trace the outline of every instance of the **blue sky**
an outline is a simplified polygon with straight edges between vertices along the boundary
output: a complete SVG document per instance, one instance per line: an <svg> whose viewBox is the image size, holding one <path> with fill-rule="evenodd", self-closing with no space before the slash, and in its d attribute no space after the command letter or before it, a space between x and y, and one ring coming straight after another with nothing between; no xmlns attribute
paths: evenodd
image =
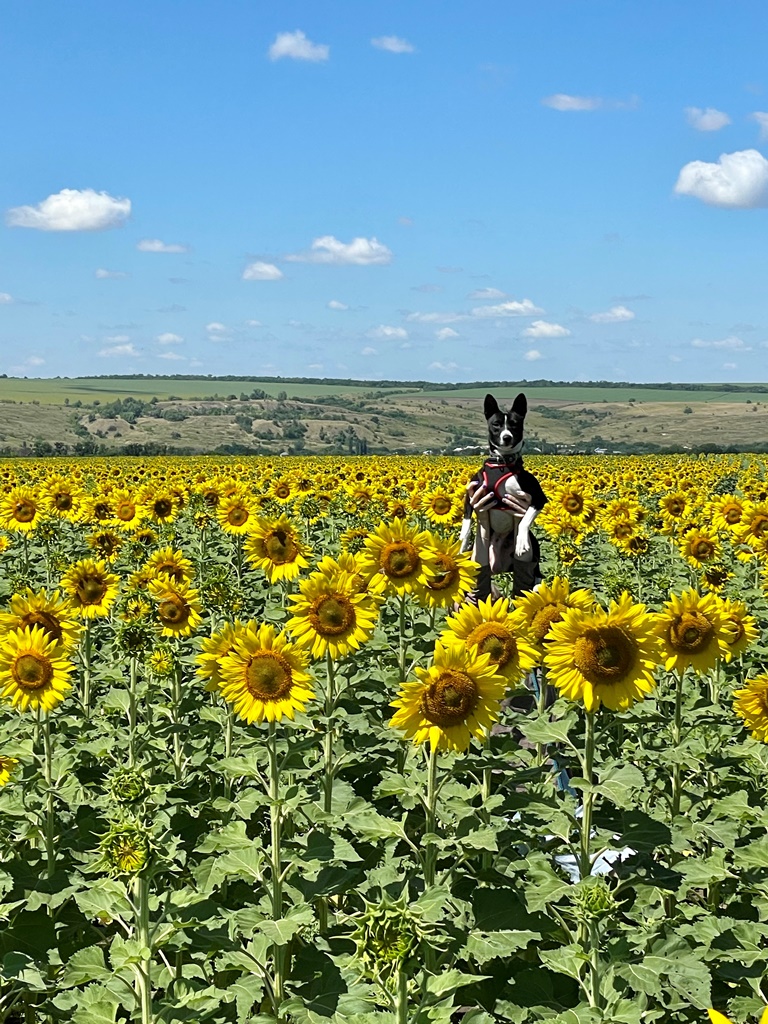
<svg viewBox="0 0 768 1024"><path fill-rule="evenodd" d="M351 0L267 3L257 0L70 1L4 0L0 14L0 372L31 377L99 373L230 373L447 380L545 378L653 381L765 381L768 341L765 275L768 192L768 23L759 1L545 0L535 5L506 0Z"/></svg>

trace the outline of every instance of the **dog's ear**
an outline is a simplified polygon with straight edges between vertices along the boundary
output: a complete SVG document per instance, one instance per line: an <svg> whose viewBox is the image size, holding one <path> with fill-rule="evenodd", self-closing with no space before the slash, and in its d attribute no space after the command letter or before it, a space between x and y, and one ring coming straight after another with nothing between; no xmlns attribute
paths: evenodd
<svg viewBox="0 0 768 1024"><path fill-rule="evenodd" d="M489 419L496 414L500 413L500 409L496 400L491 394L486 394L484 402L484 412L486 419Z"/></svg>
<svg viewBox="0 0 768 1024"><path fill-rule="evenodd" d="M520 393L516 397L511 408L511 412L525 419L527 412L527 400L524 393Z"/></svg>

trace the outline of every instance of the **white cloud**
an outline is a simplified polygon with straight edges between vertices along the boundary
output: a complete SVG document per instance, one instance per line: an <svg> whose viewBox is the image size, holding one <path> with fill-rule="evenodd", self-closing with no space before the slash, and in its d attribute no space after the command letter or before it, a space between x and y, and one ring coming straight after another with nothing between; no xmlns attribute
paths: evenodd
<svg viewBox="0 0 768 1024"><path fill-rule="evenodd" d="M369 356L378 354L376 349L372 347L368 346L362 349L360 354L365 356Z"/></svg>
<svg viewBox="0 0 768 1024"><path fill-rule="evenodd" d="M712 340L708 340L696 338L691 341L691 346L695 348L704 349L726 350L751 351L752 347L745 344L743 340L737 336L733 335L722 339Z"/></svg>
<svg viewBox="0 0 768 1024"><path fill-rule="evenodd" d="M625 306L621 305L611 307L608 311L592 314L589 318L592 322L601 324L627 322L633 320L636 314Z"/></svg>
<svg viewBox="0 0 768 1024"><path fill-rule="evenodd" d="M10 304L14 301L12 296L8 293L4 292L0 292L0 305Z"/></svg>
<svg viewBox="0 0 768 1024"><path fill-rule="evenodd" d="M268 52L269 58L273 61L285 58L314 62L321 62L327 60L329 56L329 46L325 44L316 44L310 41L301 29L294 32L288 32L278 33Z"/></svg>
<svg viewBox="0 0 768 1024"><path fill-rule="evenodd" d="M293 262L303 262L342 265L382 265L391 263L393 255L390 249L375 238L354 237L350 243L343 243L330 234L314 239L309 251L286 256L286 260Z"/></svg>
<svg viewBox="0 0 768 1024"><path fill-rule="evenodd" d="M542 104L558 111L592 111L600 108L603 104L603 100L598 97L586 97L559 93L541 99Z"/></svg>
<svg viewBox="0 0 768 1024"><path fill-rule="evenodd" d="M111 344L121 344L130 341L130 336L126 334L118 334L114 335L106 336L103 340Z"/></svg>
<svg viewBox="0 0 768 1024"><path fill-rule="evenodd" d="M534 361L538 360L542 358L542 353L538 350L532 349L525 352L524 357L527 361Z"/></svg>
<svg viewBox="0 0 768 1024"><path fill-rule="evenodd" d="M136 357L140 355L132 343L126 344L117 344L106 347L102 349L98 352L98 356L103 357Z"/></svg>
<svg viewBox="0 0 768 1024"><path fill-rule="evenodd" d="M186 361L186 357L174 351L170 350L157 353L157 358L176 361Z"/></svg>
<svg viewBox="0 0 768 1024"><path fill-rule="evenodd" d="M375 48L396 54L412 53L416 50L413 45L403 38L392 35L372 38L371 43Z"/></svg>
<svg viewBox="0 0 768 1024"><path fill-rule="evenodd" d="M686 107L685 112L688 123L694 128L699 131L710 132L719 130L731 123L730 117L725 113L714 108L709 108L703 109L696 107Z"/></svg>
<svg viewBox="0 0 768 1024"><path fill-rule="evenodd" d="M762 112L758 111L751 114L750 117L758 123L760 130L760 139L765 140L768 136L768 112Z"/></svg>
<svg viewBox="0 0 768 1024"><path fill-rule="evenodd" d="M479 300L485 300L502 299L506 298L506 293L498 289L490 287L480 288L475 290L468 295L468 299Z"/></svg>
<svg viewBox="0 0 768 1024"><path fill-rule="evenodd" d="M97 231L122 226L131 214L131 199L113 197L107 193L91 190L62 189L59 193L52 194L35 206L26 205L9 209L6 215L7 226L50 231Z"/></svg>
<svg viewBox="0 0 768 1024"><path fill-rule="evenodd" d="M283 275L282 271L276 266L270 263L259 261L248 264L242 273L242 280L261 281L272 281L281 279Z"/></svg>
<svg viewBox="0 0 768 1024"><path fill-rule="evenodd" d="M156 341L162 345L171 345L180 344L184 341L183 337L177 334L169 332L165 332L157 336Z"/></svg>
<svg viewBox="0 0 768 1024"><path fill-rule="evenodd" d="M460 321L467 317L463 314L452 312L431 312L427 313L419 312L414 312L407 315L406 320L412 322L430 324L447 324Z"/></svg>
<svg viewBox="0 0 768 1024"><path fill-rule="evenodd" d="M530 299L525 299L521 301L513 300L494 305L481 307L476 307L472 309L472 316L481 318L492 317L522 316L526 316L543 313L544 309L537 307Z"/></svg>
<svg viewBox="0 0 768 1024"><path fill-rule="evenodd" d="M38 356L32 355L26 360L26 364L31 367L40 366L45 364L45 359Z"/></svg>
<svg viewBox="0 0 768 1024"><path fill-rule="evenodd" d="M682 357L676 354L669 354L669 361L676 363L680 363L683 361Z"/></svg>
<svg viewBox="0 0 768 1024"><path fill-rule="evenodd" d="M332 310L339 311L345 311L349 310L349 306L346 304L337 300L330 300L327 304L327 308Z"/></svg>
<svg viewBox="0 0 768 1024"><path fill-rule="evenodd" d="M737 364L733 362L725 362L727 363L723 363L723 369L729 370L733 370L737 368Z"/></svg>
<svg viewBox="0 0 768 1024"><path fill-rule="evenodd" d="M258 320L254 319L249 319L245 321L245 325L252 328L260 328L264 326L262 322Z"/></svg>
<svg viewBox="0 0 768 1024"><path fill-rule="evenodd" d="M439 329L434 332L437 339L441 341L445 341L454 338L459 337L459 332L449 327L445 327Z"/></svg>
<svg viewBox="0 0 768 1024"><path fill-rule="evenodd" d="M95 272L95 277L100 280L113 279L124 279L129 277L128 272L118 271L114 271L103 268L98 268Z"/></svg>
<svg viewBox="0 0 768 1024"><path fill-rule="evenodd" d="M138 243L136 248L140 251L144 252L174 254L185 253L189 252L189 247L178 243L165 243L161 240L157 239L141 239Z"/></svg>
<svg viewBox="0 0 768 1024"><path fill-rule="evenodd" d="M408 338L408 334L407 330L401 327L397 327L388 325L380 325L376 328L367 331L368 337L385 340L403 340Z"/></svg>
<svg viewBox="0 0 768 1024"><path fill-rule="evenodd" d="M308 365L306 369L321 372L324 368L323 363L313 363Z"/></svg>
<svg viewBox="0 0 768 1024"><path fill-rule="evenodd" d="M444 363L440 361L435 361L430 363L428 368L438 370L442 372L449 372L458 368L458 364L454 362L450 362Z"/></svg>
<svg viewBox="0 0 768 1024"><path fill-rule="evenodd" d="M548 322L541 320L535 320L531 325L522 332L524 337L541 338L557 338L570 336L570 330L563 326L556 323Z"/></svg>
<svg viewBox="0 0 768 1024"><path fill-rule="evenodd" d="M219 322L211 322L205 327L209 340L215 342L222 341L229 337L231 333L230 328L224 324Z"/></svg>
<svg viewBox="0 0 768 1024"><path fill-rule="evenodd" d="M749 149L721 155L717 163L694 161L687 164L680 171L674 191L678 194L693 196L708 204L728 208L754 208L768 204L768 161L757 150Z"/></svg>

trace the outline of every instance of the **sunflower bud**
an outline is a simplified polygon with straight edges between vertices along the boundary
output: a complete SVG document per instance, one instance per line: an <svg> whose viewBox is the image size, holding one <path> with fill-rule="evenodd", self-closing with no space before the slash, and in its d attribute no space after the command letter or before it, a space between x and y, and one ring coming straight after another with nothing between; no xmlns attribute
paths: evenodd
<svg viewBox="0 0 768 1024"><path fill-rule="evenodd" d="M412 953L425 932L420 915L407 904L405 896L393 902L385 895L380 903L366 903L366 910L358 919L357 927L352 936L356 944L355 958L362 973L367 977L386 979L393 976L402 966Z"/></svg>
<svg viewBox="0 0 768 1024"><path fill-rule="evenodd" d="M596 921L612 915L615 911L616 902L612 892L604 878L597 876L591 876L583 880L575 889L572 897L576 910L577 916L586 921Z"/></svg>
<svg viewBox="0 0 768 1024"><path fill-rule="evenodd" d="M136 655L146 652L152 645L154 635L150 622L139 619L133 619L122 624L117 630L115 639L117 646L127 654Z"/></svg>
<svg viewBox="0 0 768 1024"><path fill-rule="evenodd" d="M137 804L146 799L150 790L142 772L136 768L128 767L117 768L109 780L109 791L112 798L117 804L127 806Z"/></svg>
<svg viewBox="0 0 768 1024"><path fill-rule="evenodd" d="M148 657L147 662L148 667L156 679L166 679L172 676L176 668L176 660L171 650L165 646L157 646Z"/></svg>
<svg viewBox="0 0 768 1024"><path fill-rule="evenodd" d="M127 876L132 877L138 875L148 866L151 855L151 832L139 822L127 820L113 823L99 845L102 866L113 877Z"/></svg>

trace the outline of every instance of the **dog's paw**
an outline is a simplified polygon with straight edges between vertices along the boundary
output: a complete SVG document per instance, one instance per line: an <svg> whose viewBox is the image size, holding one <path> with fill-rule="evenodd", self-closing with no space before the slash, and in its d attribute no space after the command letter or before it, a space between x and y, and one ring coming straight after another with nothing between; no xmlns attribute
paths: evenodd
<svg viewBox="0 0 768 1024"><path fill-rule="evenodd" d="M519 560L529 560L532 554L532 546L528 535L522 536L518 535L515 546L515 557Z"/></svg>

